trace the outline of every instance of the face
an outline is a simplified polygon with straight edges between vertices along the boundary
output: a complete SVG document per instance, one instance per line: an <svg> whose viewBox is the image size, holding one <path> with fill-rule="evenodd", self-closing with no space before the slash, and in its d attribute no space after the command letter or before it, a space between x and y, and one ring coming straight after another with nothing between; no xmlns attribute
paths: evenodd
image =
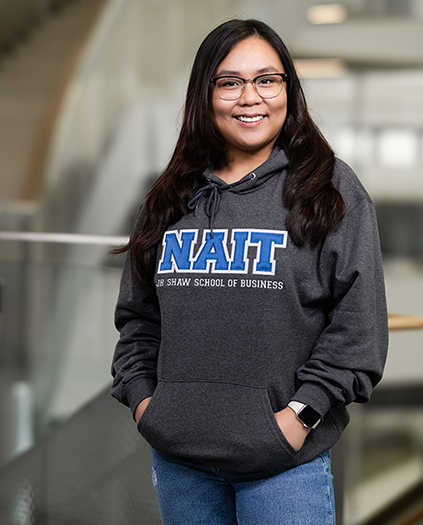
<svg viewBox="0 0 423 525"><path fill-rule="evenodd" d="M252 83L246 83L243 94L238 100L232 101L222 100L213 85L211 101L211 117L214 124L229 146L228 161L237 159L237 155L248 153L267 158L270 154L286 118L287 108L287 102L286 83L284 82L282 91L277 97L270 99L264 99L259 96ZM218 66L213 76L222 76L226 75L237 76L247 79L252 79L261 74L268 73L285 73L279 56L270 44L258 37L250 37L238 43L223 61Z"/></svg>

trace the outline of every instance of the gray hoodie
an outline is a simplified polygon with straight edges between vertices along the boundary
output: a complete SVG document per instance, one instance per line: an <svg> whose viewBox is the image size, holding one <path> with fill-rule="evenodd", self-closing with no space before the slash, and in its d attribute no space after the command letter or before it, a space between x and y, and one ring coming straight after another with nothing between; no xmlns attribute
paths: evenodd
<svg viewBox="0 0 423 525"><path fill-rule="evenodd" d="M295 246L285 228L286 210L282 197L288 162L283 151L276 149L267 161L236 184L228 185L208 170L204 173L205 185L191 202L193 210L168 229L158 250L155 280L157 297L149 301L131 269L130 258L126 260L116 312L116 325L121 335L114 354L112 395L134 410L145 397L154 395L138 424L139 431L156 450L184 458L199 458L213 466L239 472L269 472L287 469L311 460L335 444L348 422L347 404L369 401L372 390L381 378L387 351L387 316L382 267L374 208L370 198L350 168L337 159L333 182L343 196L348 211L338 230L328 235L316 248ZM322 415L323 421L309 435L299 453L293 449L280 430L273 413L286 407L291 399L308 404ZM140 229L142 211L133 231Z"/></svg>

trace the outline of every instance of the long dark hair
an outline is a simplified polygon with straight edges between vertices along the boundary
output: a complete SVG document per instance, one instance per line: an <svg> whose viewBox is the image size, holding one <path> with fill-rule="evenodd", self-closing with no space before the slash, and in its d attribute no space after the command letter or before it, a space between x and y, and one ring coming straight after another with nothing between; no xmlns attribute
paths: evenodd
<svg viewBox="0 0 423 525"><path fill-rule="evenodd" d="M128 244L115 252L119 253L130 250L134 269L138 277L150 292L155 288L153 281L157 246L167 228L176 222L188 212L187 204L201 185L201 175L211 160L216 168L224 166L228 146L210 119L210 80L218 66L239 42L254 35L268 42L278 54L289 78L287 85L288 109L285 121L276 143L285 151L289 161L289 170L282 198L289 211L286 226L295 245L300 247L309 242L314 247L330 232L338 227L345 213L344 201L332 182L335 159L333 151L309 115L303 91L289 52L279 36L266 24L257 20L231 20L220 25L207 36L199 48L194 61L188 86L183 120L179 137L169 164L148 193L144 206L145 216L141 229L135 233Z"/></svg>

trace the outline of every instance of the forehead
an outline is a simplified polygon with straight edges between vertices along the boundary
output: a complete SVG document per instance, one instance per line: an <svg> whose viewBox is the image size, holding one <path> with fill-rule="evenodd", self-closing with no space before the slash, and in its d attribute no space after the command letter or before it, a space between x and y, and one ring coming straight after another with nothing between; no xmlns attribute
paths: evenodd
<svg viewBox="0 0 423 525"><path fill-rule="evenodd" d="M274 48L266 41L259 37L254 36L241 41L236 45L216 69L216 75L227 74L249 75L263 72L274 71L283 72L283 66L278 54Z"/></svg>

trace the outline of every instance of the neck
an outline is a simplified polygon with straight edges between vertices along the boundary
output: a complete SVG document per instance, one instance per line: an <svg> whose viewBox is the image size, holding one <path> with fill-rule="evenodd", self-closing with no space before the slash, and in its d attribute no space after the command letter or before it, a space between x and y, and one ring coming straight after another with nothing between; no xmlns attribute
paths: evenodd
<svg viewBox="0 0 423 525"><path fill-rule="evenodd" d="M246 152L240 152L236 154L228 153L225 165L219 170L214 170L214 174L228 184L232 184L239 181L247 174L251 172L266 161L269 157L272 149L253 153Z"/></svg>

